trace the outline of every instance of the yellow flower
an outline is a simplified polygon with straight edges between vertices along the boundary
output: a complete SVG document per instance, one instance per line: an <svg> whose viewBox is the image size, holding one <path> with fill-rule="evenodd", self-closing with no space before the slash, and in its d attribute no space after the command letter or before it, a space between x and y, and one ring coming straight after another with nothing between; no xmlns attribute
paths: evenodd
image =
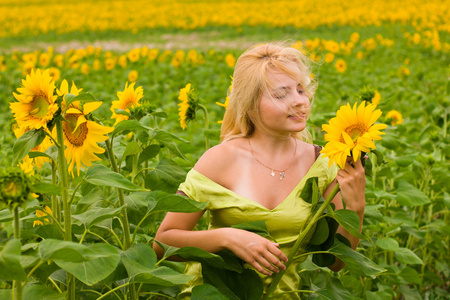
<svg viewBox="0 0 450 300"><path fill-rule="evenodd" d="M57 67L61 68L62 66L63 68L64 62L64 56L61 54L57 54L54 58L53 60Z"/></svg>
<svg viewBox="0 0 450 300"><path fill-rule="evenodd" d="M33 161L27 154L18 165L26 175L34 175Z"/></svg>
<svg viewBox="0 0 450 300"><path fill-rule="evenodd" d="M398 125L403 123L403 121L402 114L396 110L392 110L387 113L386 118L387 119L391 121L392 126Z"/></svg>
<svg viewBox="0 0 450 300"><path fill-rule="evenodd" d="M138 78L138 72L135 70L133 70L129 72L128 77L128 81L131 82L135 82Z"/></svg>
<svg viewBox="0 0 450 300"><path fill-rule="evenodd" d="M225 57L225 61L227 65L229 68L233 68L234 67L236 63L236 59L233 54L227 54Z"/></svg>
<svg viewBox="0 0 450 300"><path fill-rule="evenodd" d="M99 60L100 59L95 59L93 63L93 69L96 70L100 70L101 68L101 64Z"/></svg>
<svg viewBox="0 0 450 300"><path fill-rule="evenodd" d="M93 121L88 120L87 115L101 106L102 102L92 102L81 105L79 101L75 101L70 104L64 116L63 126L64 136L64 143L66 147L64 153L69 165L69 172L73 175L73 168L77 163L77 174L79 175L80 168L84 166L87 167L91 166L93 161L101 160L95 154L103 153L105 150L96 144L108 139L107 134L111 132L114 128L100 125ZM58 90L58 94L64 98L69 91L67 82L65 79L61 84L60 90ZM76 96L83 89L78 89L73 82L70 93ZM53 135L56 136L56 131L54 128ZM63 104L63 112L65 108L65 104Z"/></svg>
<svg viewBox="0 0 450 300"><path fill-rule="evenodd" d="M35 67L35 63L31 61L27 61L22 67L22 71L23 75L30 75L32 71Z"/></svg>
<svg viewBox="0 0 450 300"><path fill-rule="evenodd" d="M47 128L47 123L53 119L53 115L57 111L58 107L55 101L57 97L54 93L55 87L48 70L43 72L39 68L36 71L32 70L30 75L27 75L26 80L22 80L23 87L16 90L20 93L19 94L13 93L14 97L20 102L14 102L10 103L10 107L19 126L32 129Z"/></svg>
<svg viewBox="0 0 450 300"><path fill-rule="evenodd" d="M90 66L86 63L83 63L81 67L81 72L86 75L89 74L90 70Z"/></svg>
<svg viewBox="0 0 450 300"><path fill-rule="evenodd" d="M403 66L398 69L398 73L399 77L400 77L404 78L409 76L410 75L410 71L407 67Z"/></svg>
<svg viewBox="0 0 450 300"><path fill-rule="evenodd" d="M52 79L54 82L58 81L61 77L61 71L57 68L51 67L53 68L49 68L49 73L52 78Z"/></svg>
<svg viewBox="0 0 450 300"><path fill-rule="evenodd" d="M130 112L130 108L136 107L140 106L139 100L143 97L143 89L141 86L134 89L135 83L131 83L128 87L128 82L127 82L123 91L116 92L119 100L113 101L110 109L112 112L112 117L110 118L116 119L115 125L124 120L129 120L128 116L120 114L116 114L115 109L121 109Z"/></svg>
<svg viewBox="0 0 450 300"><path fill-rule="evenodd" d="M155 48L153 49L151 49L148 54L148 56L149 60L154 61L157 57L159 53L159 49Z"/></svg>
<svg viewBox="0 0 450 300"><path fill-rule="evenodd" d="M340 48L339 45L336 41L330 40L325 43L325 49L330 52L335 53L337 53L338 52Z"/></svg>
<svg viewBox="0 0 450 300"><path fill-rule="evenodd" d="M335 56L333 53L327 53L324 58L324 59L326 63L330 63L334 60Z"/></svg>
<svg viewBox="0 0 450 300"><path fill-rule="evenodd" d="M50 62L50 57L48 53L42 53L39 58L39 64L40 66L45 68L46 67L47 67Z"/></svg>
<svg viewBox="0 0 450 300"><path fill-rule="evenodd" d="M372 100L372 103L377 106L380 102L381 98L381 94L380 94L377 89L375 92L375 94Z"/></svg>
<svg viewBox="0 0 450 300"><path fill-rule="evenodd" d="M328 142L321 151L325 157L330 157L329 166L334 162L342 168L345 167L347 157L351 155L355 163L361 156L361 152L368 152L372 149L376 148L372 140L381 140L380 135L385 133L379 131L387 127L385 124L374 124L377 119L381 116L381 110L375 110L376 106L372 104L365 105L365 100L359 106L355 103L352 109L349 103L340 108L337 112L336 116L329 121L329 124L322 125L322 129L327 132L324 140Z"/></svg>
<svg viewBox="0 0 450 300"><path fill-rule="evenodd" d="M356 56L358 60L362 60L364 56L364 53L362 51L358 51L356 54Z"/></svg>
<svg viewBox="0 0 450 300"><path fill-rule="evenodd" d="M48 215L52 215L52 211L50 207L46 206L45 205L43 210L36 210L36 217L40 217L38 218L44 217ZM37 220L33 222L33 227L38 226L40 226L44 225L42 221L38 220ZM45 217L44 222L49 223L49 219Z"/></svg>
<svg viewBox="0 0 450 300"><path fill-rule="evenodd" d="M350 37L350 41L355 44L359 41L360 37L359 33L355 32L353 32Z"/></svg>
<svg viewBox="0 0 450 300"><path fill-rule="evenodd" d="M198 107L198 102L196 97L191 89L191 85L189 82L184 88L180 89L180 93L178 98L181 102L178 104L179 108L180 124L183 130L187 127L187 122L195 119L197 107Z"/></svg>
<svg viewBox="0 0 450 300"><path fill-rule="evenodd" d="M118 64L123 68L126 68L127 64L127 56L123 55L122 54L119 58Z"/></svg>
<svg viewBox="0 0 450 300"><path fill-rule="evenodd" d="M112 58L107 58L105 61L105 69L109 71L114 69L115 67L115 60Z"/></svg>
<svg viewBox="0 0 450 300"><path fill-rule="evenodd" d="M128 52L127 56L130 61L131 62L135 62L139 60L140 58L140 50L139 48L135 48Z"/></svg>
<svg viewBox="0 0 450 300"><path fill-rule="evenodd" d="M347 67L346 62L342 59L338 59L335 64L335 66L336 70L340 73L344 73L346 71Z"/></svg>

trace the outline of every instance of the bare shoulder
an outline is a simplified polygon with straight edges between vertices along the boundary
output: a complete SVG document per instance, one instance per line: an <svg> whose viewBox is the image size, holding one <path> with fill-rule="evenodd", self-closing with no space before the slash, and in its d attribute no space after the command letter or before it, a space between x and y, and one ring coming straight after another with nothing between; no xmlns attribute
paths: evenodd
<svg viewBox="0 0 450 300"><path fill-rule="evenodd" d="M301 155L305 157L306 158L314 158L315 160L315 146L312 144L307 143L299 140L298 143L298 148L301 149L302 149L302 151Z"/></svg>
<svg viewBox="0 0 450 300"><path fill-rule="evenodd" d="M220 183L222 178L227 175L227 170L231 169L241 161L245 156L245 146L243 138L238 138L215 146L206 151L197 162L194 168L195 170L214 181Z"/></svg>

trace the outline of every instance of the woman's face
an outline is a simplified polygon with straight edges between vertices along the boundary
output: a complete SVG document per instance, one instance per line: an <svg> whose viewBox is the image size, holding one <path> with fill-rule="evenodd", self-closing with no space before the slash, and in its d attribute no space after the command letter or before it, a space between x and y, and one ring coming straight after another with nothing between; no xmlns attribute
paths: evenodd
<svg viewBox="0 0 450 300"><path fill-rule="evenodd" d="M260 102L259 109L260 118L266 129L278 134L289 134L293 132L299 132L305 129L310 107L310 101L303 88L296 80L281 72L276 70L268 71L267 76L270 84L269 89L263 92Z"/></svg>

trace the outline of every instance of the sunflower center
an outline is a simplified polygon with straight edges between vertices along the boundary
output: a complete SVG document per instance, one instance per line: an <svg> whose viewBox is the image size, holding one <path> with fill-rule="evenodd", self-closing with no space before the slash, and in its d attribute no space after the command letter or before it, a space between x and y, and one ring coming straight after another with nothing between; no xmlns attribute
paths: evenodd
<svg viewBox="0 0 450 300"><path fill-rule="evenodd" d="M345 129L345 132L351 137L353 141L355 141L361 136L365 133L367 132L367 127L362 123L357 123L349 126ZM344 139L341 135L340 141L343 143L344 143Z"/></svg>
<svg viewBox="0 0 450 300"><path fill-rule="evenodd" d="M37 95L37 97L36 95L31 103L30 103L32 108L29 114L37 118L42 118L47 115L49 103L46 97L41 95Z"/></svg>
<svg viewBox="0 0 450 300"><path fill-rule="evenodd" d="M66 138L68 139L70 143L76 146L82 146L84 142L86 139L88 131L87 124L86 122L85 122L81 124L77 127L76 128L77 124L78 117L82 115L83 114L69 114L65 116L66 121L63 122L63 127Z"/></svg>

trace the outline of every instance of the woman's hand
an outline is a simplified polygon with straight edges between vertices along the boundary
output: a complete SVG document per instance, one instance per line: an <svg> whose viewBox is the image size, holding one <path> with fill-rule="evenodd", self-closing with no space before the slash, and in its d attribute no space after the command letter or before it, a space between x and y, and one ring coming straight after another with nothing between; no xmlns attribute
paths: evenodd
<svg viewBox="0 0 450 300"><path fill-rule="evenodd" d="M282 262L287 262L287 256L278 248L278 244L273 242L254 233L244 230L232 228L222 228L227 231L225 233L227 241L225 247L239 257L256 269L259 272L265 275L272 275L272 273L278 273L280 269L285 271L286 267Z"/></svg>
<svg viewBox="0 0 450 300"><path fill-rule="evenodd" d="M336 178L339 184L340 188L340 194L346 205L346 208L351 210L358 211L364 210L365 204L365 186L366 184L365 171L363 166L361 160L358 160L353 166L347 161L345 168L339 170Z"/></svg>

